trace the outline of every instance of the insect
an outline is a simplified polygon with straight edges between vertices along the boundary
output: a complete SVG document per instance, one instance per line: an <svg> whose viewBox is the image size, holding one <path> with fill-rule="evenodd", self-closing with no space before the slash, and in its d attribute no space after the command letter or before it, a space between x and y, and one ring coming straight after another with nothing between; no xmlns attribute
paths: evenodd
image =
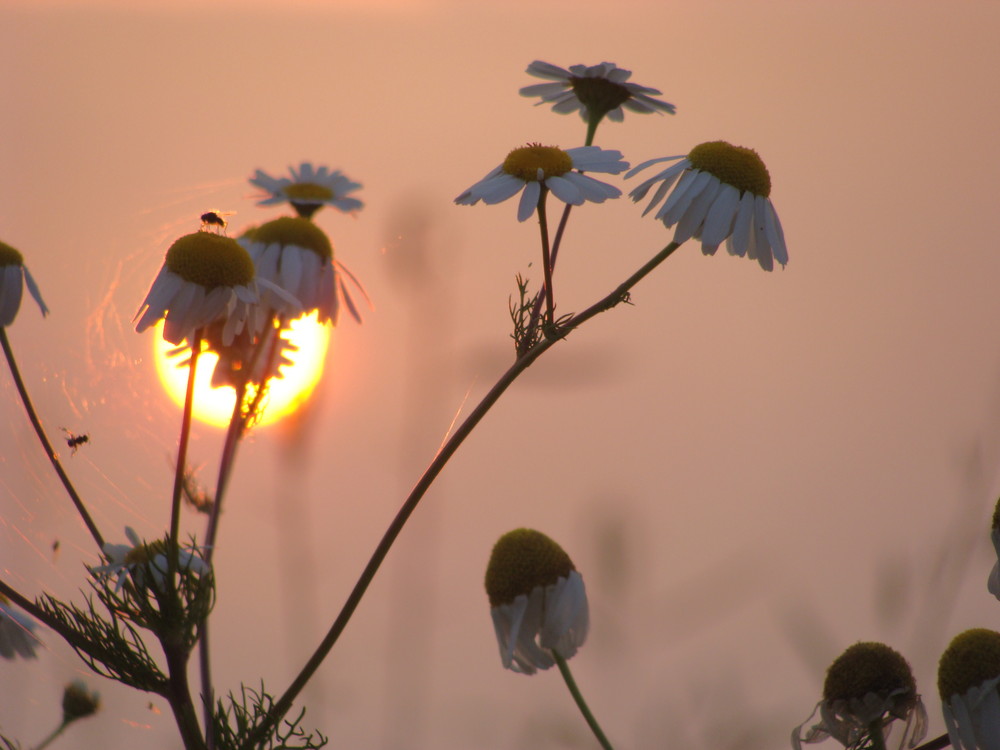
<svg viewBox="0 0 1000 750"><path fill-rule="evenodd" d="M67 446L72 449L72 455L75 455L80 446L89 442L89 435L85 434L80 435L76 435L64 427L61 428L66 435Z"/></svg>
<svg viewBox="0 0 1000 750"><path fill-rule="evenodd" d="M215 233L225 235L228 224L226 217L234 214L236 212L222 212L215 210L203 213L200 217L201 225L201 231L214 231Z"/></svg>

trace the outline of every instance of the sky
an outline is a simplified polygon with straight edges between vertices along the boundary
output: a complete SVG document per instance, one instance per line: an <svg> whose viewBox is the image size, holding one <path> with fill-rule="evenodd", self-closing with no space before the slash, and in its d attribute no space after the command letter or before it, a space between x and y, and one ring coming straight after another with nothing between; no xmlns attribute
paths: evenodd
<svg viewBox="0 0 1000 750"><path fill-rule="evenodd" d="M429 492L304 701L307 720L343 748L593 748L557 673L526 677L502 670L481 581L493 542L511 528L536 527L565 547L588 584L592 635L570 665L607 733L618 747L779 748L818 701L827 664L856 640L883 640L909 659L931 717L931 737L944 731L935 687L937 658L958 631L1000 623L1000 608L984 585L994 558L987 521L1000 494L1000 369L995 324L1000 317L993 218L996 198L1000 5L990 2L766 2L338 3L78 4L50 1L1 8L0 239L21 250L53 313L44 321L28 299L8 334L45 424L92 436L67 464L105 536L122 542L126 524L150 538L164 530L180 413L162 391L151 359L152 333L135 334L130 322L173 239L197 229L204 210L230 211L233 232L281 213L256 206L248 179L258 167L275 175L304 160L340 169L364 186L356 218L325 210L316 219L374 301L361 326L344 320L334 333L323 382L306 414L255 433L241 449L215 560L220 592L214 619L218 684L285 687L328 627L390 518L450 430L513 360L507 304L518 274L538 274L537 225L516 222L516 204L454 206L453 199L524 142L581 146L584 124L518 97L528 63L617 63L678 107L676 116L634 115L600 126L595 144L621 150L633 164L719 139L756 149L768 166L791 261L769 275L750 262L686 245L633 291L632 303L600 316L537 361L483 422ZM8 376L0 376L0 573L23 592L78 597L98 553L43 460ZM64 746L177 747L167 706L95 678L50 634L39 660L0 667L0 730L31 745L50 729L63 683L82 676L103 693L105 709L62 741ZM608 292L668 242L671 234L624 198L573 212L556 279L560 310L580 310ZM218 429L196 429L191 461L211 483L222 439ZM184 517L184 530L201 534L200 518Z"/></svg>

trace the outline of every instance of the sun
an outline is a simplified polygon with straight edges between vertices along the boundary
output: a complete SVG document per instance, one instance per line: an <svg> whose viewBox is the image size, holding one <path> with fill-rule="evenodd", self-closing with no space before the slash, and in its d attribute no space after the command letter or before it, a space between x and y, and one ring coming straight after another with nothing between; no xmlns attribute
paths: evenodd
<svg viewBox="0 0 1000 750"><path fill-rule="evenodd" d="M289 330L281 335L298 349L288 350L287 355L292 364L281 366L282 377L274 379L269 383L264 412L256 426L266 426L293 412L307 400L322 376L331 328L318 322L317 313L313 312L292 322ZM204 352L199 355L195 381L193 416L200 421L215 426L226 427L231 417L235 401L235 389L227 386L216 388L211 387L211 376L219 356L212 352ZM179 348L163 339L160 330L163 324L161 320L154 337L154 357L157 373L167 393L178 406L183 406L187 384L188 372L185 362L191 354L187 348Z"/></svg>

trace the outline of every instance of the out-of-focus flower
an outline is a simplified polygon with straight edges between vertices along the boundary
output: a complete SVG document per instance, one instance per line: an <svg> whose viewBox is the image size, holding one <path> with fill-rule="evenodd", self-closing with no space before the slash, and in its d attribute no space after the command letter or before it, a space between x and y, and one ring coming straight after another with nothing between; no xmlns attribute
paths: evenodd
<svg viewBox="0 0 1000 750"><path fill-rule="evenodd" d="M569 659L586 640L589 624L589 611L584 583L569 557L558 544L540 532L522 528L510 532L501 537L494 546L486 572L485 584L503 666L516 672L532 674L538 669L547 669L555 663L551 652L556 652L564 659Z"/></svg>
<svg viewBox="0 0 1000 750"><path fill-rule="evenodd" d="M91 691L82 680L75 680L65 686L62 700L63 718L63 723L68 724L73 721L93 715L100 709L100 695L95 691Z"/></svg>
<svg viewBox="0 0 1000 750"><path fill-rule="evenodd" d="M356 322L361 322L360 312L345 283L345 277L353 282L367 300L367 295L355 277L335 259L333 247L327 235L310 220L298 217L282 217L247 231L239 240L254 262L258 279L265 279L286 290L300 301L304 314L317 309L319 322L337 323L341 299Z"/></svg>
<svg viewBox="0 0 1000 750"><path fill-rule="evenodd" d="M91 574L97 578L116 579L116 591L120 591L130 576L138 588L145 589L151 584L146 578L148 573L157 588L162 589L165 584L168 569L167 546L163 539L145 543L138 535L132 527L125 527L125 532L130 544L105 544L102 551L108 563L90 568ZM182 548L178 552L178 573L202 576L210 572L210 567L195 548Z"/></svg>
<svg viewBox="0 0 1000 750"><path fill-rule="evenodd" d="M956 750L1000 750L1000 633L980 628L968 630L955 637L942 655L939 663L938 684L943 710L944 719L952 747Z"/></svg>
<svg viewBox="0 0 1000 750"><path fill-rule="evenodd" d="M33 634L38 625L31 617L15 609L6 597L0 593L0 657L13 660L17 655L27 659L36 657L35 650L40 644L40 640Z"/></svg>
<svg viewBox="0 0 1000 750"><path fill-rule="evenodd" d="M37 284L25 265L21 253L7 244L0 242L0 327L9 326L15 319L20 306L24 285L27 285L29 292L39 306L43 316L47 315L49 311L42 298Z"/></svg>
<svg viewBox="0 0 1000 750"><path fill-rule="evenodd" d="M998 599L1000 599L1000 500L998 500L992 519L991 534L991 539L998 558L998 562L994 564L988 580L988 590Z"/></svg>
<svg viewBox="0 0 1000 750"><path fill-rule="evenodd" d="M300 307L296 299L269 281L255 278L254 263L244 248L234 239L209 232L200 231L180 237L168 250L162 267L135 316L137 332L141 332L165 317L163 336L166 341L178 345L186 339L191 343L194 332L219 320L223 321L223 342L228 343L246 327L253 335L262 329L266 316L266 307L273 307L279 300L291 309Z"/></svg>
<svg viewBox="0 0 1000 750"><path fill-rule="evenodd" d="M755 151L720 141L699 144L686 156L671 156L649 160L630 170L626 178L656 163L671 161L677 162L644 182L629 193L634 201L642 200L653 185L660 183L643 214L647 213L663 201L654 216L668 227L676 226L673 241L680 244L693 237L701 240L703 253L713 255L724 240L729 254L756 259L762 268L771 271L775 260L783 266L789 261L782 227L770 199L771 182L767 168Z"/></svg>
<svg viewBox="0 0 1000 750"><path fill-rule="evenodd" d="M904 727L895 748L912 748L919 744L926 732L926 713L908 663L900 654L882 643L860 642L849 648L829 666L824 686L823 698L807 721L792 731L792 747L801 750L801 744L819 742L831 736L847 748L859 747L873 732L880 732L884 747L888 747L888 737L895 720L902 720ZM817 711L821 721L810 726Z"/></svg>
<svg viewBox="0 0 1000 750"><path fill-rule="evenodd" d="M617 174L629 168L620 151L603 149L593 146L584 146L566 150L534 143L511 151L502 164L489 172L485 177L458 196L454 201L461 205L473 205L481 200L487 204L496 204L521 193L517 216L519 221L525 221L534 213L544 188L552 192L557 198L570 205L580 205L587 201L601 203L610 198L617 198L622 194L618 188L575 171Z"/></svg>
<svg viewBox="0 0 1000 750"><path fill-rule="evenodd" d="M613 121L623 121L623 108L639 113L665 112L675 114L675 105L651 97L662 94L659 90L627 82L632 72L618 67L614 63L606 62L594 66L572 65L568 70L547 62L536 60L529 65L526 72L531 75L555 82L527 86L520 89L520 95L528 97L540 97L538 104L552 104L555 112L565 114L578 111L585 121L599 120L606 115Z"/></svg>
<svg viewBox="0 0 1000 750"><path fill-rule="evenodd" d="M346 197L363 186L349 179L338 170L331 171L325 166L321 166L317 169L309 162L304 162L298 167L289 167L291 178L285 177L275 178L258 169L249 181L253 185L263 190L264 194L258 201L258 205L271 205L289 202L300 216L308 219L320 208L325 205L330 205L344 212L354 212L363 208L363 202L356 198Z"/></svg>

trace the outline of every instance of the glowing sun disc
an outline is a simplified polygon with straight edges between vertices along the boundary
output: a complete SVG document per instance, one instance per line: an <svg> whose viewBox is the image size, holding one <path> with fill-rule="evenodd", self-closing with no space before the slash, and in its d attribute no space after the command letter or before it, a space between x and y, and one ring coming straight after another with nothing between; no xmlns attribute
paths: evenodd
<svg viewBox="0 0 1000 750"><path fill-rule="evenodd" d="M321 378L330 336L330 327L319 323L315 312L292 322L289 330L282 336L299 349L286 351L286 355L292 364L280 367L282 377L270 380L263 415L257 423L258 427L270 424L293 412L306 401ZM235 390L228 386L213 388L210 383L218 356L212 352L202 352L199 356L196 369L193 417L204 423L224 427L229 424L235 401ZM177 405L183 408L189 369L183 363L191 356L188 348L177 351L177 347L162 339L162 320L155 330L154 360L160 380L168 394Z"/></svg>

